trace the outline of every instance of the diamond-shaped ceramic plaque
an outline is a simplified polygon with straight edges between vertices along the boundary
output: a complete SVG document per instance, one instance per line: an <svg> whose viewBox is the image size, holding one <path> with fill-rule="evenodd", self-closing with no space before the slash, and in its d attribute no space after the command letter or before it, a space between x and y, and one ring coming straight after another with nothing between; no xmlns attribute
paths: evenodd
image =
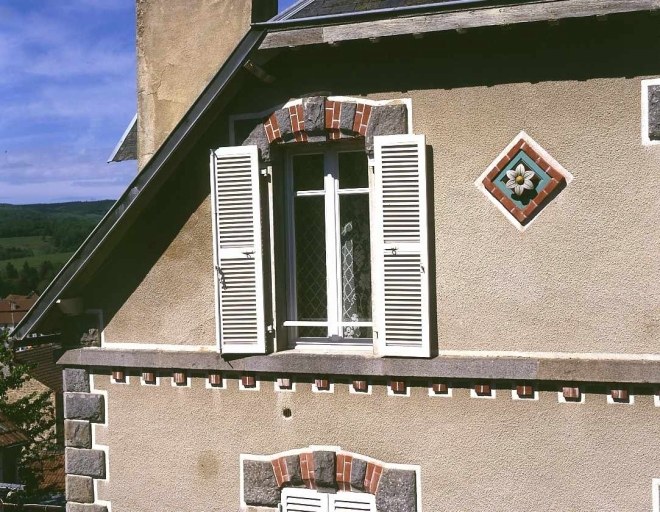
<svg viewBox="0 0 660 512"><path fill-rule="evenodd" d="M573 179L572 175L543 149L539 144L523 131L510 143L474 183L518 229L524 230L530 223Z"/></svg>

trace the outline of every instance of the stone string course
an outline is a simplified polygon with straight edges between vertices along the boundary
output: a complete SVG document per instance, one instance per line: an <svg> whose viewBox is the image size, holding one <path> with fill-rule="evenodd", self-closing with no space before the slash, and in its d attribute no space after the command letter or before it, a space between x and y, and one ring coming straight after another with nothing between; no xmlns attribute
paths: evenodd
<svg viewBox="0 0 660 512"><path fill-rule="evenodd" d="M90 392L90 382L88 370L75 368L68 368L63 371L64 393L64 409L65 459L67 512L108 512L107 506L95 504L95 497L93 479L106 479L106 456L103 450L92 449L91 423L105 423L105 401L103 395Z"/></svg>
<svg viewBox="0 0 660 512"><path fill-rule="evenodd" d="M403 134L408 132L408 116L406 104L372 105L357 101L334 101L322 96L302 98L302 103L286 107L273 112L261 122L257 124L242 145L255 145L259 148L263 161L271 161L271 145L292 143L323 142L345 139L364 138L367 151L371 152L373 148L373 136Z"/></svg>
<svg viewBox="0 0 660 512"><path fill-rule="evenodd" d="M280 501L281 490L285 487L297 487L318 490L322 492L336 492L337 490L368 493L375 495L378 512L415 512L417 508L417 476L414 469L395 469L382 462L369 459L360 455L341 451L315 450L310 448L297 454L289 455L275 454L268 460L253 460L246 458L243 462L243 479L244 501L249 506L276 507Z"/></svg>

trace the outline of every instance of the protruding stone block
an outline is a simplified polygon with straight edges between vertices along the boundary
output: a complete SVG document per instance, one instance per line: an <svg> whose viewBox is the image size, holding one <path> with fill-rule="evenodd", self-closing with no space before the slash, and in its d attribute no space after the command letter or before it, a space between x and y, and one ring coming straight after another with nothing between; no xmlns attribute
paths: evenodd
<svg viewBox="0 0 660 512"><path fill-rule="evenodd" d="M357 104L349 102L343 102L342 104L340 116L340 131L344 134L353 134L353 126L356 110Z"/></svg>
<svg viewBox="0 0 660 512"><path fill-rule="evenodd" d="M66 478L66 500L68 501L80 503L94 503L94 494L93 479L87 476L67 475Z"/></svg>
<svg viewBox="0 0 660 512"><path fill-rule="evenodd" d="M63 380L64 392L83 392L88 393L90 390L89 377L88 370L76 368L66 368L63 372Z"/></svg>
<svg viewBox="0 0 660 512"><path fill-rule="evenodd" d="M290 479L289 481L291 485L301 485L303 482L300 464L299 456L297 455L285 456L287 469Z"/></svg>
<svg viewBox="0 0 660 512"><path fill-rule="evenodd" d="M243 460L244 500L247 505L277 507L280 501L280 490L276 481L271 462L265 461Z"/></svg>
<svg viewBox="0 0 660 512"><path fill-rule="evenodd" d="M315 97L310 97L303 100L305 131L310 135L325 135L325 98L320 96Z"/></svg>
<svg viewBox="0 0 660 512"><path fill-rule="evenodd" d="M80 420L70 420L68 419L64 421L64 433L65 447L84 448L90 449L92 447L91 432L91 425L88 421Z"/></svg>
<svg viewBox="0 0 660 512"><path fill-rule="evenodd" d="M285 142L292 141L294 138L289 109L287 108L276 110L274 114L279 126L281 139Z"/></svg>
<svg viewBox="0 0 660 512"><path fill-rule="evenodd" d="M413 471L390 469L384 469L382 473L376 494L376 507L379 512L414 512L417 510L416 473Z"/></svg>
<svg viewBox="0 0 660 512"><path fill-rule="evenodd" d="M72 448L65 448L65 472L70 475L77 475L103 479L106 477L105 452L101 450L82 449Z"/></svg>
<svg viewBox="0 0 660 512"><path fill-rule="evenodd" d="M351 471L350 482L351 486L359 490L364 490L364 481L366 476L367 466L367 462L361 459L353 458L351 466Z"/></svg>
<svg viewBox="0 0 660 512"><path fill-rule="evenodd" d="M336 456L335 452L329 451L314 451L313 453L315 481L318 487L335 487L336 485L335 479L336 475Z"/></svg>
<svg viewBox="0 0 660 512"><path fill-rule="evenodd" d="M104 396L100 394L78 393L64 393L64 410L65 418L70 419L87 420L96 423L103 423L105 420L105 409Z"/></svg>

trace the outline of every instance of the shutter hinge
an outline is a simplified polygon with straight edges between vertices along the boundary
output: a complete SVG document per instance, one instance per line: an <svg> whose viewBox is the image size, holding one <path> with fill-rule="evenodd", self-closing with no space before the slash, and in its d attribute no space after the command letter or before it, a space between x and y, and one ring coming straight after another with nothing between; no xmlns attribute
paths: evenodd
<svg viewBox="0 0 660 512"><path fill-rule="evenodd" d="M273 335L275 332L274 326L271 324L266 326L266 331L269 335Z"/></svg>
<svg viewBox="0 0 660 512"><path fill-rule="evenodd" d="M265 177L269 177L272 176L272 166L268 166L260 170L260 172L261 176Z"/></svg>

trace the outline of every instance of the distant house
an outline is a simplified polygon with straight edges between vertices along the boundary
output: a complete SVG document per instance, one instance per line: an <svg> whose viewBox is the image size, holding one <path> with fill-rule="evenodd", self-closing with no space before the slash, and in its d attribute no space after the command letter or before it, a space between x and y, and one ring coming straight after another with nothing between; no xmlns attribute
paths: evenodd
<svg viewBox="0 0 660 512"><path fill-rule="evenodd" d="M29 440L19 429L15 424L0 412L0 488L5 484L19 484L18 473L18 460L21 449Z"/></svg>
<svg viewBox="0 0 660 512"><path fill-rule="evenodd" d="M23 318L29 310L36 302L39 296L35 291L25 296L21 295L11 294L0 300L0 331L5 330L11 331Z"/></svg>
<svg viewBox="0 0 660 512"><path fill-rule="evenodd" d="M137 2L138 118L125 135L121 160L136 148L141 171L13 332L19 340L35 332L61 332L63 345L67 499L70 512L204 511L533 512L660 511L660 179L660 0L303 0L277 16L275 0L141 0ZM79 348L81 336L101 322L100 346Z"/></svg>

